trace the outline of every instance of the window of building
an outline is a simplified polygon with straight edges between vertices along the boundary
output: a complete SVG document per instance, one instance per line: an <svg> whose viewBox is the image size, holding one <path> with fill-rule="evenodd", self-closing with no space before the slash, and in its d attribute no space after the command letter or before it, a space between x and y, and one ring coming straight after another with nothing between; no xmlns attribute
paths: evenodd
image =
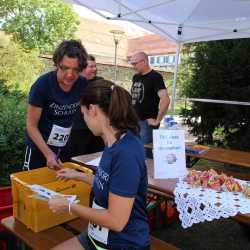
<svg viewBox="0 0 250 250"><path fill-rule="evenodd" d="M155 57L154 56L150 56L149 59L150 65L154 65L155 61Z"/></svg>
<svg viewBox="0 0 250 250"><path fill-rule="evenodd" d="M170 67L174 66L175 62L175 55L171 54L167 55L153 55L149 56L149 62L151 66L163 67L164 66L170 66Z"/></svg>

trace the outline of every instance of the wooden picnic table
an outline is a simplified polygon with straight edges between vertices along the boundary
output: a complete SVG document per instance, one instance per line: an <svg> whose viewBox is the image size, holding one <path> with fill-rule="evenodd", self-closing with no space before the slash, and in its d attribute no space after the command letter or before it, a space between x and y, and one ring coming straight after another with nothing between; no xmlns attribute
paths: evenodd
<svg viewBox="0 0 250 250"><path fill-rule="evenodd" d="M167 195L173 196L173 191L175 187L177 180L178 179L154 179L153 176L153 160L151 159L147 159L146 162L147 163L148 177L149 188L153 190L155 190L161 192L167 196L169 196ZM91 169L95 172L96 168L95 166L87 165L86 166L86 162L88 162L100 156L102 152L97 152L99 153L96 153L85 155L76 156L71 158L72 162L79 164Z"/></svg>
<svg viewBox="0 0 250 250"><path fill-rule="evenodd" d="M216 162L227 164L230 164L246 168L250 168L250 153L248 152L243 151L226 149L215 147L208 147L207 151L203 153L199 154L186 153L187 157L199 160L199 159L203 159L211 161ZM150 144L146 144L144 148L152 149L154 145ZM201 145L195 145L198 146L203 146Z"/></svg>
<svg viewBox="0 0 250 250"><path fill-rule="evenodd" d="M76 219L72 221L54 227L43 231L38 233L35 233L29 229L23 224L11 216L6 218L2 219L1 223L7 230L11 232L34 250L47 250L72 237L77 233L81 232L86 227L86 223L80 219ZM153 159L147 159L148 177L149 185L149 189L153 190L157 194L161 196L174 198L174 194L173 192L177 182L177 179L153 179ZM91 169L95 171L97 167L86 165L86 161L87 162L94 159L102 153L93 153L95 154L84 155L71 158L73 162L80 164ZM152 243L151 250L159 250L157 249L165 250L169 249L175 250L178 248L167 243L157 239L155 237L151 237ZM233 218L242 223L250 224L250 214L238 214Z"/></svg>
<svg viewBox="0 0 250 250"><path fill-rule="evenodd" d="M157 179L153 178L153 160L151 159L147 159L146 161L148 173L148 178L149 190L161 196L174 199L174 192L173 194L178 179ZM88 162L100 156L102 152L97 152L99 153L95 153L86 155L82 155L74 157L71 158L72 161L76 163L92 169L95 173L96 167L94 166L86 165L86 162ZM250 214L239 214L234 217L237 221L247 224L250 224Z"/></svg>

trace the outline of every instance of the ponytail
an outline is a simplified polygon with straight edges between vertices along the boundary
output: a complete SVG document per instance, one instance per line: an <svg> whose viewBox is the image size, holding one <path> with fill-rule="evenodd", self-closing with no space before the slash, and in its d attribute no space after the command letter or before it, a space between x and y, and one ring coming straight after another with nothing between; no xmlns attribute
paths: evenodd
<svg viewBox="0 0 250 250"><path fill-rule="evenodd" d="M110 81L104 80L98 80L88 85L88 87L84 90L81 101L81 105L86 106L88 109L90 104L95 104L99 106L104 113L110 120L110 125L118 130L117 138L128 129L132 131L136 136L139 132L138 118L136 113L132 105L132 100L131 96L128 91L121 87L115 84Z"/></svg>

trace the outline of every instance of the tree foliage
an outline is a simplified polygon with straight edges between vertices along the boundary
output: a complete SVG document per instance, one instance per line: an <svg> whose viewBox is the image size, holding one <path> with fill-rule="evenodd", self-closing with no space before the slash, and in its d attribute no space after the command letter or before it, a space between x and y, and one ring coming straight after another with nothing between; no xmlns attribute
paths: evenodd
<svg viewBox="0 0 250 250"><path fill-rule="evenodd" d="M11 41L7 46L0 47L0 78L7 86L17 88L26 92L34 81L44 68L44 64L38 56L38 51L27 51L17 44Z"/></svg>
<svg viewBox="0 0 250 250"><path fill-rule="evenodd" d="M24 48L32 49L37 48L42 53L53 51L54 47L62 40L72 38L77 27L78 21L77 16L70 5L58 0L1 0L0 18L2 16L3 24L2 28L8 33L12 33L14 39L22 44Z"/></svg>
<svg viewBox="0 0 250 250"><path fill-rule="evenodd" d="M182 95L191 98L204 98L248 102L250 94L250 39L239 39L235 40L215 41L203 43L199 43L192 47L188 47L187 51L189 55L183 63L179 80L182 87ZM249 106L194 102L190 110L186 111L187 119L187 123L192 127L191 132L198 137L199 142L212 144L219 138L218 142L227 147L245 150L250 150L250 110ZM215 137L216 133L220 132L220 137Z"/></svg>
<svg viewBox="0 0 250 250"><path fill-rule="evenodd" d="M17 90L9 90L6 85L5 86L1 80L0 83L0 105L1 109L0 116L0 160L1 164L0 173L0 186L9 184L9 174L13 172L20 171L22 168L22 164L25 145L25 120L27 103L26 100L26 96L21 91Z"/></svg>

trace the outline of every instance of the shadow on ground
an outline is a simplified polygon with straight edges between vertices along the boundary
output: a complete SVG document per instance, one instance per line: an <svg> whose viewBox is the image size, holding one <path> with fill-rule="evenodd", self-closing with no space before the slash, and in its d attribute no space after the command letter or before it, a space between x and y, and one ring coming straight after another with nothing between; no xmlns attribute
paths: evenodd
<svg viewBox="0 0 250 250"><path fill-rule="evenodd" d="M179 220L169 225L162 229L158 230L155 230L151 233L155 236L184 250L245 250L250 249L250 238L248 238L250 231L247 231L247 228L243 227L238 223L231 219L221 219L219 220L215 220L211 222L206 222L197 224L187 229L183 229Z"/></svg>

